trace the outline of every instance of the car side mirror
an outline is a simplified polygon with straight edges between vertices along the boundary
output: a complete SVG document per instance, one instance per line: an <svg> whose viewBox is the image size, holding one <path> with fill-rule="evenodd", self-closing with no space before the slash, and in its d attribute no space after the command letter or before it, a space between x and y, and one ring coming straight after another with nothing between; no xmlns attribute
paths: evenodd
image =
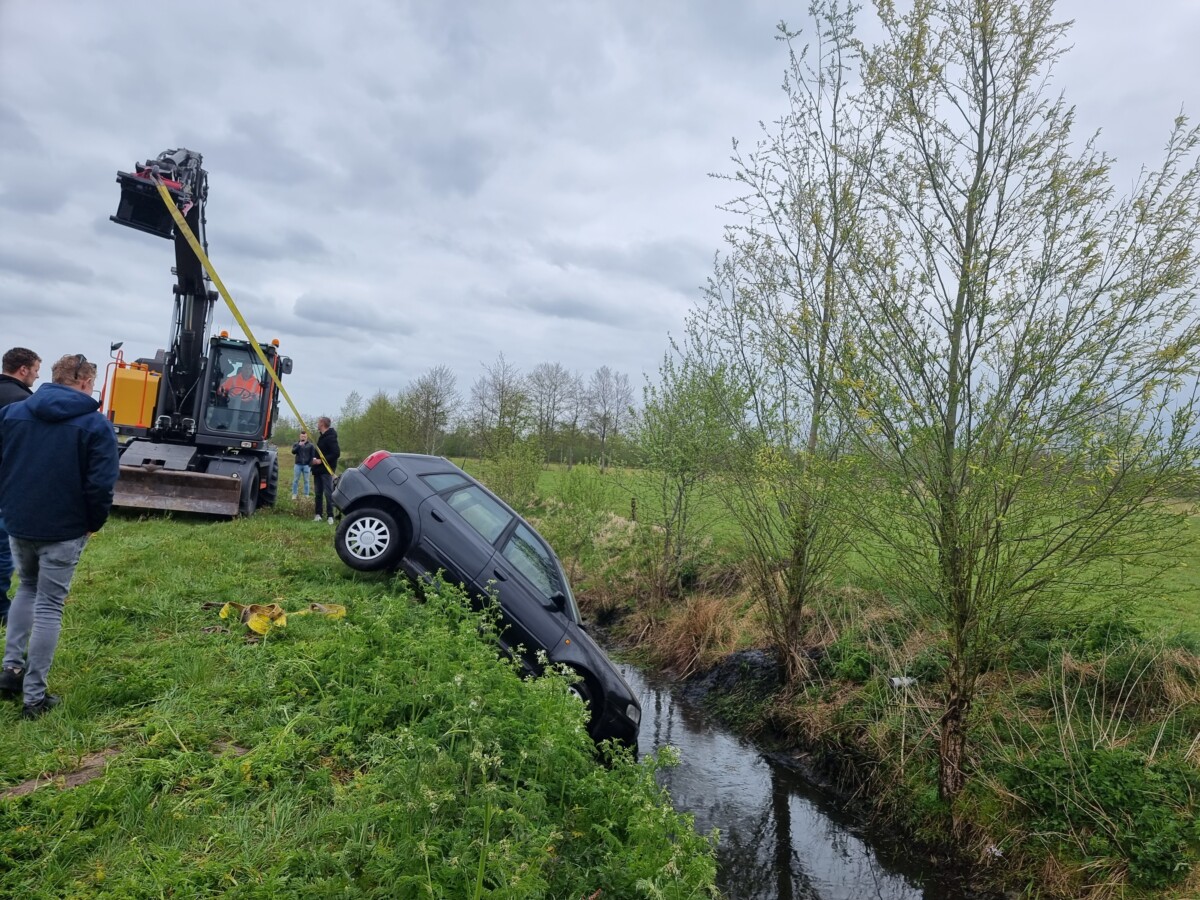
<svg viewBox="0 0 1200 900"><path fill-rule="evenodd" d="M552 595L549 599L554 608L560 611L566 611L567 603L565 592L559 591Z"/></svg>

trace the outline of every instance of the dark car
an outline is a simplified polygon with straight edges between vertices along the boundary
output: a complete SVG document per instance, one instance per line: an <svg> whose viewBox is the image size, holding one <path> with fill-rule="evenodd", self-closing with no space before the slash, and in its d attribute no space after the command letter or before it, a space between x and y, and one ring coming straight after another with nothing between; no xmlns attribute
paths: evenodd
<svg viewBox="0 0 1200 900"><path fill-rule="evenodd" d="M552 662L567 666L579 676L572 688L590 709L588 732L596 742L611 738L635 748L641 712L637 698L604 652L584 630L579 610L561 564L552 549L528 522L458 466L441 457L377 451L339 477L332 499L343 515L334 540L338 554L349 567L363 571L402 569L419 582L443 571L447 580L462 584L476 599L497 593L501 612L501 644L505 652L517 655L530 673L540 673L539 650Z"/></svg>

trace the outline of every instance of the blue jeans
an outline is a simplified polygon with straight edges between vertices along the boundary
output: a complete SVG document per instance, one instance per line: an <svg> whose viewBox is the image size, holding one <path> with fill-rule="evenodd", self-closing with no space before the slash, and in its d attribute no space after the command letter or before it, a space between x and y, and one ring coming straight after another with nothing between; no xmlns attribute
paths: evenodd
<svg viewBox="0 0 1200 900"><path fill-rule="evenodd" d="M46 694L48 675L59 638L65 601L77 564L88 540L87 536L60 542L31 541L10 536L9 541L20 581L9 615L3 665L7 669L24 670L24 703L29 705L40 703Z"/></svg>
<svg viewBox="0 0 1200 900"><path fill-rule="evenodd" d="M302 478L304 487L304 496L307 497L311 495L310 483L311 465L296 465L295 467L292 485L292 493L293 497L298 496L298 487Z"/></svg>

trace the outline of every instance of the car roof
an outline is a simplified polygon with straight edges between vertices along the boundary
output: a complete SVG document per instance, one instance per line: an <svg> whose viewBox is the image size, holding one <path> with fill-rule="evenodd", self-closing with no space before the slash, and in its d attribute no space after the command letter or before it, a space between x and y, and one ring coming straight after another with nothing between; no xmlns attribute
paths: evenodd
<svg viewBox="0 0 1200 900"><path fill-rule="evenodd" d="M392 453L390 458L410 475L420 476L443 473L452 473L460 475L486 492L513 516L528 525L528 520L494 492L472 475L444 457L410 453Z"/></svg>
<svg viewBox="0 0 1200 900"><path fill-rule="evenodd" d="M402 466L405 471L411 474L420 475L439 473L456 473L471 478L465 471L446 458L438 456L410 453L392 453L391 458Z"/></svg>

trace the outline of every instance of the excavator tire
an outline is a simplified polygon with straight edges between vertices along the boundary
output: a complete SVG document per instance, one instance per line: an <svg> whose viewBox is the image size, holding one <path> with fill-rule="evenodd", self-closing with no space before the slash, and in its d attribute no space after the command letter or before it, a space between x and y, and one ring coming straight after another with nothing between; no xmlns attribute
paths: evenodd
<svg viewBox="0 0 1200 900"><path fill-rule="evenodd" d="M251 470L241 486L240 505L237 514L247 518L253 515L259 505L260 488L258 469L255 465Z"/></svg>
<svg viewBox="0 0 1200 900"><path fill-rule="evenodd" d="M259 496L258 503L259 507L273 507L276 503L278 491L279 471L279 467L278 458L272 459L265 489L262 490Z"/></svg>

